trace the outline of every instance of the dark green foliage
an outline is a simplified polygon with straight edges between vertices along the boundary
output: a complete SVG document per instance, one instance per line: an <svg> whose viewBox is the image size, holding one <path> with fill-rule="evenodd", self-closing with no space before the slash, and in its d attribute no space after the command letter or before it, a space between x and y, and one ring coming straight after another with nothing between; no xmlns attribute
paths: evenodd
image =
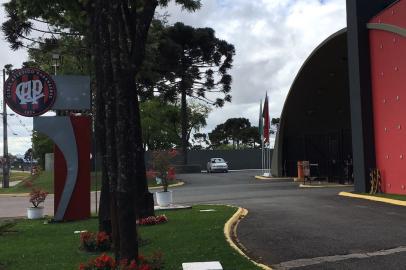
<svg viewBox="0 0 406 270"><path fill-rule="evenodd" d="M157 82L155 87L165 99L174 100L180 98L181 110L181 119L182 133L181 140L183 163L187 165L187 149L189 146L188 128L187 97L196 99L221 108L225 102L231 102L231 94L230 96L232 78L228 73L232 66L233 58L235 51L234 46L223 40L216 38L214 30L210 28L195 28L179 23L161 30L164 35L160 41L158 50L159 56L156 63L161 77Z"/></svg>
<svg viewBox="0 0 406 270"><path fill-rule="evenodd" d="M42 134L35 131L33 131L32 139L33 151L33 155L34 159L38 159L40 167L41 166L44 170L45 166L45 154L48 153L53 153L53 147L54 145L52 141L46 136Z"/></svg>
<svg viewBox="0 0 406 270"><path fill-rule="evenodd" d="M229 118L225 123L217 125L215 129L209 134L209 138L211 142L213 148L218 148L223 145L227 145L232 141L233 149L237 149L241 147L241 143L245 147L254 147L258 144L260 144L260 140L257 127L251 127L251 124L249 120L245 118Z"/></svg>
<svg viewBox="0 0 406 270"><path fill-rule="evenodd" d="M180 146L181 142L181 120L180 109L177 105L164 103L156 98L142 103L140 105L144 146L150 150L167 149ZM199 131L202 127L206 126L206 121L210 109L206 106L199 104L192 104L188 109L189 118L188 129L188 138L193 131Z"/></svg>
<svg viewBox="0 0 406 270"><path fill-rule="evenodd" d="M203 100L208 103L218 106L223 106L225 102L231 102L231 97L230 93L232 79L228 72L232 66L233 58L235 51L234 46L223 40L216 38L214 30L210 28L195 28L177 22L175 25L168 27L163 30L163 37L159 46L159 62L160 70L163 75L162 83L158 85L158 90L169 98L175 99L184 90L188 96ZM211 92L224 94L223 98L218 97L213 101L206 95Z"/></svg>
<svg viewBox="0 0 406 270"><path fill-rule="evenodd" d="M193 136L192 140L193 146L192 144L192 149L196 150L200 150L203 149L210 144L208 140L208 138L207 134L201 133L195 133Z"/></svg>

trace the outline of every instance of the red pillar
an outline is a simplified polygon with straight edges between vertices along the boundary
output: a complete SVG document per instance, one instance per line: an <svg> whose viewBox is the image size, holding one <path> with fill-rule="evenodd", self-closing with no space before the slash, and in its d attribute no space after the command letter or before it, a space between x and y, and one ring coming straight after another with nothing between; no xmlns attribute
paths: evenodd
<svg viewBox="0 0 406 270"><path fill-rule="evenodd" d="M76 184L71 198L63 219L67 221L86 219L90 217L90 180L91 176L90 171L90 158L91 136L90 132L91 124L91 119L87 116L72 116L70 117L72 124L76 141L78 153L78 174ZM55 144L54 151L54 191L55 195L54 202L54 214L56 212L65 184L67 173L66 162L62 153Z"/></svg>

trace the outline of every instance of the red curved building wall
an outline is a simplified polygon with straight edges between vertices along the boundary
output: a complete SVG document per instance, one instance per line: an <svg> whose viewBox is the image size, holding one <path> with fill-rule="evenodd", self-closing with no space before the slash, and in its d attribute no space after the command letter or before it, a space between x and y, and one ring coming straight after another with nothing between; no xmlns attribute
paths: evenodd
<svg viewBox="0 0 406 270"><path fill-rule="evenodd" d="M70 116L75 135L78 151L78 160L79 164L77 180L74 190L63 219L65 221L81 220L89 218L91 213L90 198L90 155L91 135L90 131L91 125L91 119L86 116ZM54 202L54 210L55 214L61 198L63 190L64 190L67 172L66 162L63 154L55 144L54 151L54 191L55 195Z"/></svg>
<svg viewBox="0 0 406 270"><path fill-rule="evenodd" d="M406 38L398 34L382 30L370 29L370 36L371 70L375 140L376 160L377 168L381 170L382 176L382 188L383 192L396 194L406 194ZM385 10L372 19L369 23L381 23L393 25L406 29L406 0L401 0Z"/></svg>

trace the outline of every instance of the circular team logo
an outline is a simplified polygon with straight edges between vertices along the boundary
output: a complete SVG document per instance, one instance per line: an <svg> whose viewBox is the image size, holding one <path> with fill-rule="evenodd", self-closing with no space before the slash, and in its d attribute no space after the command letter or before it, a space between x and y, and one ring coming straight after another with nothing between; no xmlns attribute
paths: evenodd
<svg viewBox="0 0 406 270"><path fill-rule="evenodd" d="M8 106L15 112L23 116L31 117L43 114L53 107L56 97L56 86L51 76L41 70L34 68L24 68L22 69L14 70L5 83L5 88L4 97Z"/></svg>

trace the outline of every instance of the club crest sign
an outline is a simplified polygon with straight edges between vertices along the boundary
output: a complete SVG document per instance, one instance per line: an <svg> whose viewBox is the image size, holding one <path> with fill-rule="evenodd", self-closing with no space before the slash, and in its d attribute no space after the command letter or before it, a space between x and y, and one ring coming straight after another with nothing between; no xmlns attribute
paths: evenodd
<svg viewBox="0 0 406 270"><path fill-rule="evenodd" d="M29 117L38 116L46 112L51 109L56 99L56 86L51 76L41 70L34 68L24 68L22 69L14 70L5 83L5 99L8 106L15 112L23 116Z"/></svg>

